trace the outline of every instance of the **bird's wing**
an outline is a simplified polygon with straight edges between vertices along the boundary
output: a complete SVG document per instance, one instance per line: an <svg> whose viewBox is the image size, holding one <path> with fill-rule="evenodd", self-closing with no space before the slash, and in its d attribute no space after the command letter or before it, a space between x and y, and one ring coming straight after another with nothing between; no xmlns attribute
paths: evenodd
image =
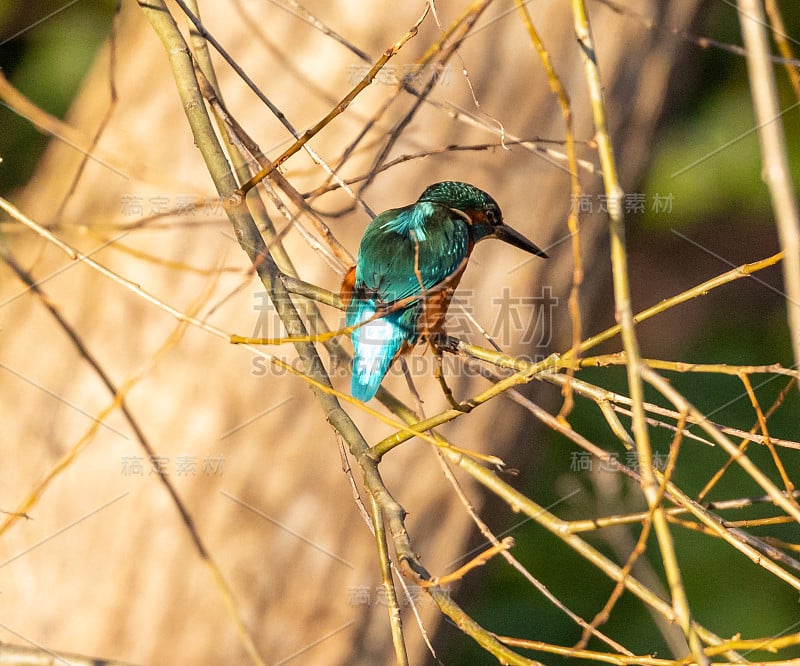
<svg viewBox="0 0 800 666"><path fill-rule="evenodd" d="M375 295L378 302L391 303L436 287L459 269L469 254L469 236L466 222L444 205L416 204L407 208L388 211L375 218L365 232L359 253L355 287ZM403 224L410 217L416 224Z"/></svg>
<svg viewBox="0 0 800 666"><path fill-rule="evenodd" d="M412 302L376 317L381 307L434 288L460 268L469 253L469 236L466 222L444 206L424 203L400 209L390 210L376 217L366 230L361 244L354 279L349 273L342 288L343 300L347 300L346 322L348 326L361 325L352 332L354 355L351 391L354 397L365 401L373 397L393 360L407 342L416 340L417 311Z"/></svg>

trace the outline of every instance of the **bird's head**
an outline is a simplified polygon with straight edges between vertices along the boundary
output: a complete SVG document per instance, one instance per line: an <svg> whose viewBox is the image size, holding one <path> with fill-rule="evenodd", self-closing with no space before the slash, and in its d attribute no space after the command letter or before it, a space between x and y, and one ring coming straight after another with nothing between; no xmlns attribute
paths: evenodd
<svg viewBox="0 0 800 666"><path fill-rule="evenodd" d="M440 204L448 207L454 212L463 217L470 227L470 234L475 242L493 237L540 257L547 258L547 254L518 232L504 223L501 211L497 203L489 194L468 183L453 181L444 181L429 186L420 197L418 201Z"/></svg>

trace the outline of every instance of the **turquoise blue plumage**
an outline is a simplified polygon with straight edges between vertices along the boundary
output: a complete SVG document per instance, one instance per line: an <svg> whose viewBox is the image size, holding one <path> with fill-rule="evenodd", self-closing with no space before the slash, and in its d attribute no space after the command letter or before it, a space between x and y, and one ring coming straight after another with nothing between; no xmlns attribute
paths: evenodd
<svg viewBox="0 0 800 666"><path fill-rule="evenodd" d="M486 192L466 183L447 181L428 187L414 204L380 213L368 226L361 241L356 264L348 273L342 285L342 297L346 307L346 323L348 327L358 326L351 334L354 349L351 394L365 402L373 397L392 363L399 354L411 348L420 340L441 331L445 313L475 243L487 237L497 237L538 256L546 256L538 247L504 224L498 205Z"/></svg>

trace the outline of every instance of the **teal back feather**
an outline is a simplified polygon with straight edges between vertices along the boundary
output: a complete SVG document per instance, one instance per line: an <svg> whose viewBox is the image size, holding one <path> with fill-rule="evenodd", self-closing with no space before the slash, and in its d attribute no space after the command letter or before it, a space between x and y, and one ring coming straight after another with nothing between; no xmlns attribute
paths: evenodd
<svg viewBox="0 0 800 666"><path fill-rule="evenodd" d="M414 205L386 211L375 218L366 229L361 243L356 266L355 291L346 314L347 326L353 326L369 319L381 308L403 299L421 294L423 290L432 289L456 271L467 257L471 246L468 223L459 215L442 203L421 201ZM353 331L354 355L351 391L354 397L367 401L373 396L404 342L414 344L417 339L417 323L421 308L420 300L415 300Z"/></svg>
<svg viewBox="0 0 800 666"><path fill-rule="evenodd" d="M420 278L424 289L431 289L454 272L469 254L469 233L466 221L447 207L439 204L421 203L399 209L393 209L378 215L366 229L359 252L356 270L356 288L362 287L371 292L375 292L387 303L421 293Z"/></svg>

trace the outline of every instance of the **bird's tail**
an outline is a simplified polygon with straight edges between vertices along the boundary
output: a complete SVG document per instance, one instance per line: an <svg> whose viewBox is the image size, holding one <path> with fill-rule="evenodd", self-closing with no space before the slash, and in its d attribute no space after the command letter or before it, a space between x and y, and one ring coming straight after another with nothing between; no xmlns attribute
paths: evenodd
<svg viewBox="0 0 800 666"><path fill-rule="evenodd" d="M392 362L409 336L409 332L401 320L401 312L391 312L385 316L374 319L353 331L352 336L354 352L351 386L351 394L359 400L367 401L375 395ZM376 312L375 303L368 301L353 301L347 315L347 326L352 326L370 319Z"/></svg>

